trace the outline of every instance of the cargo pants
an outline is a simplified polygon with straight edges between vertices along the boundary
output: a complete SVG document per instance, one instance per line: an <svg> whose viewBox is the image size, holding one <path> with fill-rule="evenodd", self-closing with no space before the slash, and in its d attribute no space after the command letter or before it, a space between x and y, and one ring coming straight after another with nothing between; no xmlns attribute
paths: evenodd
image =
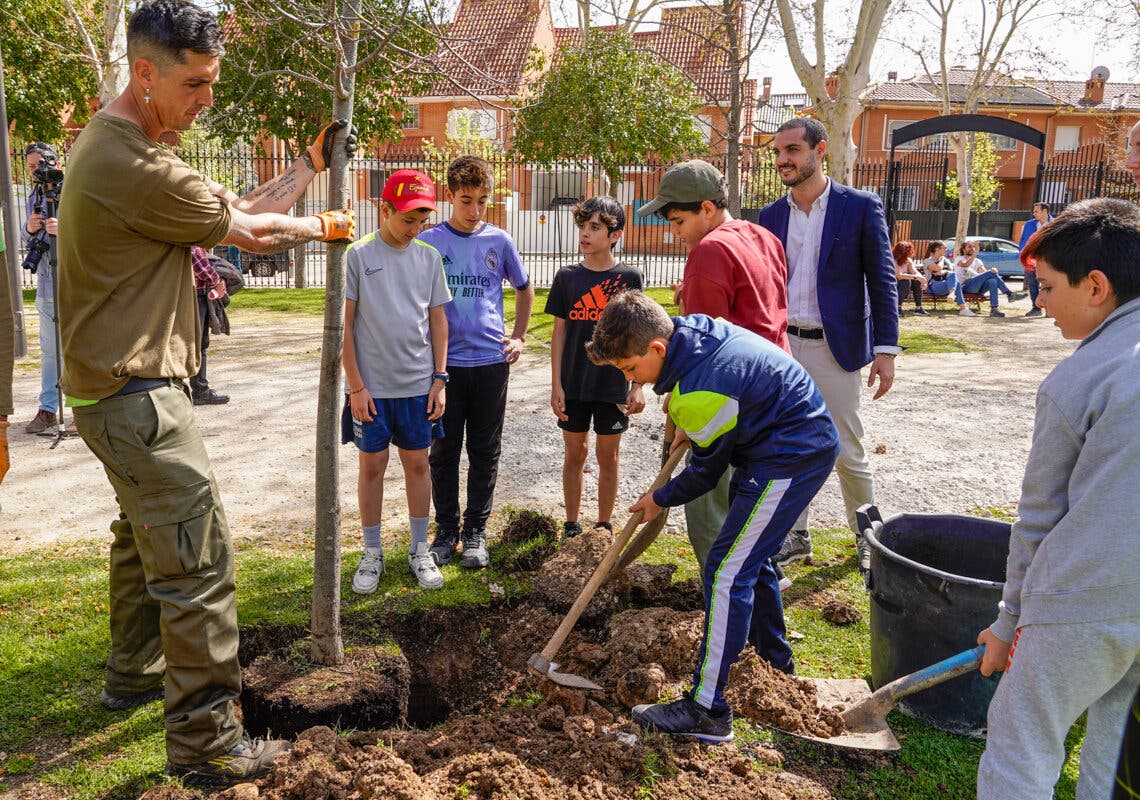
<svg viewBox="0 0 1140 800"><path fill-rule="evenodd" d="M121 510L120 518L110 525L114 536L110 557L110 617L111 649L106 668L106 690L116 696L152 690L165 678L165 721L167 756L172 764L197 764L229 750L239 743L243 732L231 706L241 691L234 576L234 559L226 519L204 444L196 426L190 398L179 380L147 391L112 397L74 409L78 432L103 465Z"/></svg>

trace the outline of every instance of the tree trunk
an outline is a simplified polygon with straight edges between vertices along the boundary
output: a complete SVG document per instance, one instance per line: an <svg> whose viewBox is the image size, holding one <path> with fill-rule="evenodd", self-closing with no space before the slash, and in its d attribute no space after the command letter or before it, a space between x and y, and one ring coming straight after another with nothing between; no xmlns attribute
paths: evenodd
<svg viewBox="0 0 1140 800"><path fill-rule="evenodd" d="M305 244L299 244L294 249L294 284L295 288L302 289L307 287L307 276L306 272L307 250ZM306 216L306 204L307 190L298 200L294 208L296 217Z"/></svg>
<svg viewBox="0 0 1140 800"><path fill-rule="evenodd" d="M956 246L960 245L968 234L968 228L973 199L973 194L971 184L972 162L972 135L962 134L950 137L956 156L958 179L958 198L959 202L955 233Z"/></svg>
<svg viewBox="0 0 1140 800"><path fill-rule="evenodd" d="M126 51L126 0L104 0L104 55L105 61L100 83L99 92L100 107L104 107L125 90L129 77L129 68Z"/></svg>
<svg viewBox="0 0 1140 800"><path fill-rule="evenodd" d="M739 218L741 207L740 164L741 121L742 115L742 85L748 74L742 63L740 33L735 14L737 0L723 0L722 11L729 51L729 103L727 117L725 175L727 186L728 209L733 218Z"/></svg>
<svg viewBox="0 0 1140 800"><path fill-rule="evenodd" d="M858 151L854 143L852 133L855 120L860 110L859 102L855 99L847 99L818 104L815 110L818 117L828 132L828 146L825 156L829 175L838 182L848 185L852 184L854 167Z"/></svg>
<svg viewBox="0 0 1140 800"><path fill-rule="evenodd" d="M338 454L339 444L339 415L343 403L340 357L345 333L344 316L346 244L327 244L326 295L317 419L315 493L315 541L312 610L312 659L316 664L331 665L340 663L344 656L340 622L340 521ZM333 117L352 121L360 0L344 0L338 34L343 51L343 61L337 65L334 76ZM330 170L329 204L334 208L350 208L347 155L340 146L334 148Z"/></svg>

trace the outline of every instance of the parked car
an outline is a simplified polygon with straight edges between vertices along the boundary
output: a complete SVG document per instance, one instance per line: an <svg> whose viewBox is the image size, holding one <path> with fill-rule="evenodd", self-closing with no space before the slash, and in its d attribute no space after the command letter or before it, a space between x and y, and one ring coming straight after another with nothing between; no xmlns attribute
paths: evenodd
<svg viewBox="0 0 1140 800"><path fill-rule="evenodd" d="M978 256L987 268L995 267L1002 278L1024 276L1024 269L1021 263L1018 246L1013 242L1003 238L979 236L968 236L965 241L972 242L977 242L979 246ZM955 238L944 240L948 253L955 253Z"/></svg>
<svg viewBox="0 0 1140 800"><path fill-rule="evenodd" d="M291 251L273 254L256 254L242 251L234 246L221 245L214 248L215 255L224 258L238 268L242 273L257 277L271 277L280 272L288 272L292 266Z"/></svg>

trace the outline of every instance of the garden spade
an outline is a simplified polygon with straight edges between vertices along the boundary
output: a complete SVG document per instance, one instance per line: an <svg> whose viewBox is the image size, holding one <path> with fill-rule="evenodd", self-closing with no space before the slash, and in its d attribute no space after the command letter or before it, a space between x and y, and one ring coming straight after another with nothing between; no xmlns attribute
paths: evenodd
<svg viewBox="0 0 1140 800"><path fill-rule="evenodd" d="M845 732L830 738L807 736L786 731L782 732L825 744L849 748L882 751L896 751L902 747L888 725L886 717L900 699L977 669L981 661L984 645L948 658L931 666L894 680L872 693L865 681L857 679L810 679L817 689L819 706L843 705L846 709L841 715L845 724Z"/></svg>
<svg viewBox="0 0 1140 800"><path fill-rule="evenodd" d="M602 584L609 578L611 570L642 520L643 514L639 511L631 517L605 554L568 612L541 653L533 654L527 662L532 672L557 684L571 688L595 690L602 691L602 687L583 677L558 671L559 665L551 661ZM677 448L665 463L648 491L658 489L667 482L685 450L683 446ZM658 533L665 517L663 512L646 526L648 528L661 520L657 528ZM656 537L656 531L649 540Z"/></svg>

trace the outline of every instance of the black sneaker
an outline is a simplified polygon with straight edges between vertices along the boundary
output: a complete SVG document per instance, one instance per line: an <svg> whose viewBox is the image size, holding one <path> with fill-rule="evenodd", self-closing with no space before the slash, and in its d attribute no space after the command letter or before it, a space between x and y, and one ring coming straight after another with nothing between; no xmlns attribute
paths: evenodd
<svg viewBox="0 0 1140 800"><path fill-rule="evenodd" d="M465 528L462 534L462 566L469 568L486 568L489 564L489 557L486 545L485 533L483 528Z"/></svg>
<svg viewBox="0 0 1140 800"><path fill-rule="evenodd" d="M923 307L919 307L913 312L917 316L930 316L929 312L922 308Z"/></svg>
<svg viewBox="0 0 1140 800"><path fill-rule="evenodd" d="M204 392L192 395L192 399L193 405L216 405L225 404L230 401L230 396L219 394L214 389L209 389Z"/></svg>
<svg viewBox="0 0 1140 800"><path fill-rule="evenodd" d="M905 310L901 308L899 309L898 310L898 317L903 319L906 315Z"/></svg>
<svg viewBox="0 0 1140 800"><path fill-rule="evenodd" d="M1005 313L1001 311L996 307L992 307L989 316L994 317L1006 317Z"/></svg>
<svg viewBox="0 0 1140 800"><path fill-rule="evenodd" d="M776 565L784 566L793 561L809 558L812 554L812 547L809 533L805 530L791 530L788 534L780 549L772 559Z"/></svg>
<svg viewBox="0 0 1140 800"><path fill-rule="evenodd" d="M715 716L708 710L700 706L686 693L681 699L670 703L646 704L635 706L632 710L632 718L647 730L687 737L710 743L727 743L734 739L732 710L728 709L719 716Z"/></svg>
<svg viewBox="0 0 1140 800"><path fill-rule="evenodd" d="M1024 315L1027 317L1038 317L1042 316L1043 312L1040 307L1036 306Z"/></svg>
<svg viewBox="0 0 1140 800"><path fill-rule="evenodd" d="M101 704L109 710L118 711L125 711L164 698L164 688L160 686L150 690L138 693L123 695L111 695L104 686L101 695Z"/></svg>
<svg viewBox="0 0 1140 800"><path fill-rule="evenodd" d="M233 785L249 781L270 771L274 760L291 749L291 744L283 740L250 739L243 736L241 743L229 752L217 756L207 761L194 764L167 764L166 774L180 778L185 785L199 787L213 787Z"/></svg>
<svg viewBox="0 0 1140 800"><path fill-rule="evenodd" d="M613 527L612 523L600 521L595 523L594 530L600 529L604 529L613 535Z"/></svg>
<svg viewBox="0 0 1140 800"><path fill-rule="evenodd" d="M430 549L430 555L439 567L450 563L454 555L460 539L459 531L454 528L438 528Z"/></svg>
<svg viewBox="0 0 1140 800"><path fill-rule="evenodd" d="M1020 291L1022 292L1010 292L1007 296L1007 302L1016 302L1027 297L1029 292Z"/></svg>
<svg viewBox="0 0 1140 800"><path fill-rule="evenodd" d="M582 529L579 523L567 521L563 526L563 539L567 539L575 537L582 533Z"/></svg>

